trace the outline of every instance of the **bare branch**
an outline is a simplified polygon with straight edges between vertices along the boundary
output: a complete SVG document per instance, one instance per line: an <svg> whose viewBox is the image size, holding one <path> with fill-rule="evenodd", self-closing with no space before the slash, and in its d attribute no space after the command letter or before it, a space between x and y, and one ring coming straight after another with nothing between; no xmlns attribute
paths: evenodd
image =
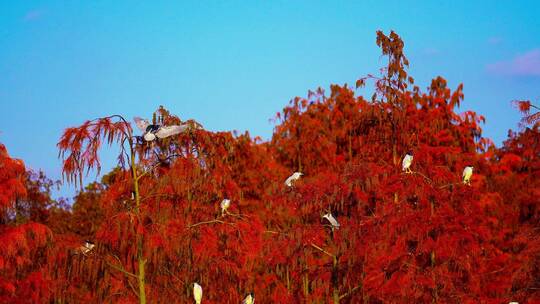
<svg viewBox="0 0 540 304"><path fill-rule="evenodd" d="M139 180L146 175L151 172L156 168L163 162L172 159L173 157L182 156L178 154L172 154L174 155L170 155L164 159L161 159L159 160L151 166L152 167L142 173L137 177L137 180Z"/></svg>
<svg viewBox="0 0 540 304"><path fill-rule="evenodd" d="M358 285L360 286L357 286L353 288L348 292L344 294L339 296L339 300L343 300L342 299L347 297L351 295L357 290L363 287L361 286L363 285Z"/></svg>
<svg viewBox="0 0 540 304"><path fill-rule="evenodd" d="M225 214L222 215L223 217L226 213L226 215L228 215L242 219L249 218L249 216L248 215L238 214L231 213L227 210L225 210Z"/></svg>
<svg viewBox="0 0 540 304"><path fill-rule="evenodd" d="M450 186L461 184L459 183L449 183L451 184L444 185L439 187L439 189L443 189L447 187L451 187Z"/></svg>
<svg viewBox="0 0 540 304"><path fill-rule="evenodd" d="M216 220L205 221L194 224L188 226L188 228L192 228L201 225L206 224L219 223L223 224L234 225L234 223L230 223L220 220L214 219Z"/></svg>
<svg viewBox="0 0 540 304"><path fill-rule="evenodd" d="M114 269L115 269L121 272L130 277L138 278L138 276L134 274L123 269L122 267L118 266L115 265L105 260L104 260L106 264Z"/></svg>
<svg viewBox="0 0 540 304"><path fill-rule="evenodd" d="M134 287L131 281L128 278L127 282L128 280L128 284L129 286L133 292L137 297L138 298L139 298L139 294L138 293Z"/></svg>
<svg viewBox="0 0 540 304"><path fill-rule="evenodd" d="M318 246L313 243L310 243L311 246L320 251L333 258L337 258L336 257L335 255L330 253Z"/></svg>
<svg viewBox="0 0 540 304"><path fill-rule="evenodd" d="M412 171L413 174L416 174L422 176L426 181L427 179L428 183L432 184L434 182L431 179L422 173L418 171Z"/></svg>

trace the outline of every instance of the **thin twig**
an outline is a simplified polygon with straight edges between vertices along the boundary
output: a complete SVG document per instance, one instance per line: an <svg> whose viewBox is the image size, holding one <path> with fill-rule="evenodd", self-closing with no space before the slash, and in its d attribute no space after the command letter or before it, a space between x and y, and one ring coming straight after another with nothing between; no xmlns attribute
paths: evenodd
<svg viewBox="0 0 540 304"><path fill-rule="evenodd" d="M530 105L529 103L530 107L537 108L535 109L540 110L540 107L533 105L535 104L530 103Z"/></svg>
<svg viewBox="0 0 540 304"><path fill-rule="evenodd" d="M151 172L160 165L164 162L169 160L177 156L182 156L178 154L172 154L163 159L158 159L158 161L153 164L150 169L147 170L140 174L137 178L137 180L139 180L146 175Z"/></svg>
<svg viewBox="0 0 540 304"><path fill-rule="evenodd" d="M310 243L311 246L320 251L333 258L337 257L336 256L330 253L318 246L313 243Z"/></svg>
<svg viewBox="0 0 540 304"><path fill-rule="evenodd" d="M114 265L105 260L104 260L107 265L123 273L128 276L136 278L138 278L138 276L134 274L123 269L122 267Z"/></svg>
<svg viewBox="0 0 540 304"><path fill-rule="evenodd" d="M228 210L225 210L225 214L223 214L222 215L223 217L226 213L226 215L228 215L242 219L243 219L250 216L247 215L239 214L230 213Z"/></svg>
<svg viewBox="0 0 540 304"><path fill-rule="evenodd" d="M430 184L434 182L428 177L422 173L418 171L412 171L411 170L412 174L417 174L421 176L429 182Z"/></svg>
<svg viewBox="0 0 540 304"><path fill-rule="evenodd" d="M178 281L183 284L185 284L185 282L179 278L168 269L166 268L162 268L167 272L174 278Z"/></svg>
<svg viewBox="0 0 540 304"><path fill-rule="evenodd" d="M214 219L216 220L205 221L194 224L188 226L188 228L192 228L200 225L207 224L218 223L225 224L234 225L234 223L230 223L220 220Z"/></svg>
<svg viewBox="0 0 540 304"><path fill-rule="evenodd" d="M347 297L349 296L355 291L360 288L362 288L362 285L358 285L360 286L357 286L353 288L348 292L340 296L339 295L339 300L343 300L342 299Z"/></svg>
<svg viewBox="0 0 540 304"><path fill-rule="evenodd" d="M451 187L450 186L461 184L459 183L449 183L451 184L444 185L439 187L439 189L443 189L447 187Z"/></svg>
<svg viewBox="0 0 540 304"><path fill-rule="evenodd" d="M126 281L128 281L128 285L129 285L131 289L137 297L138 298L139 298L139 294L138 293L129 279Z"/></svg>

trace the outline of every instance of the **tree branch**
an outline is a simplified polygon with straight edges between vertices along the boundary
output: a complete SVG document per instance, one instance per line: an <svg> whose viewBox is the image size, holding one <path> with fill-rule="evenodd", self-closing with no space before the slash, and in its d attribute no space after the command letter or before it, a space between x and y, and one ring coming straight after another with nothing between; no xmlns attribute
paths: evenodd
<svg viewBox="0 0 540 304"><path fill-rule="evenodd" d="M430 178L418 171L412 171L413 174L416 174L421 176L431 184L434 182L430 179Z"/></svg>
<svg viewBox="0 0 540 304"><path fill-rule="evenodd" d="M192 228L201 225L206 224L219 223L223 224L234 225L234 223L230 223L220 220L214 219L216 220L205 221L194 224L188 226L188 228Z"/></svg>
<svg viewBox="0 0 540 304"><path fill-rule="evenodd" d="M133 292L137 297L138 298L139 298L139 294L138 293L129 279L127 280L128 282L128 284L131 289Z"/></svg>
<svg viewBox="0 0 540 304"><path fill-rule="evenodd" d="M451 184L444 185L439 187L439 189L443 189L447 187L451 187L450 186L461 184L459 183L449 183Z"/></svg>
<svg viewBox="0 0 540 304"><path fill-rule="evenodd" d="M141 173L137 178L137 180L139 180L146 175L151 172L156 168L163 162L171 159L176 156L182 156L178 154L172 154L174 155L170 155L163 159L158 159L158 161L152 165L151 164L151 168Z"/></svg>
<svg viewBox="0 0 540 304"><path fill-rule="evenodd" d="M333 258L336 258L336 256L330 253L318 246L313 243L310 243L311 246L320 251Z"/></svg>
<svg viewBox="0 0 540 304"><path fill-rule="evenodd" d="M249 217L248 215L238 214L231 213L227 210L225 210L225 213L221 216L228 215L242 219L246 218L244 217Z"/></svg>
<svg viewBox="0 0 540 304"><path fill-rule="evenodd" d="M138 276L134 274L123 269L122 267L118 266L115 265L105 260L104 260L106 264L114 269L115 269L130 277L137 278L138 278Z"/></svg>
<svg viewBox="0 0 540 304"><path fill-rule="evenodd" d="M342 299L347 297L351 295L352 295L352 293L361 288L362 288L362 285L359 285L353 288L348 292L344 294L339 296L339 300L343 300Z"/></svg>

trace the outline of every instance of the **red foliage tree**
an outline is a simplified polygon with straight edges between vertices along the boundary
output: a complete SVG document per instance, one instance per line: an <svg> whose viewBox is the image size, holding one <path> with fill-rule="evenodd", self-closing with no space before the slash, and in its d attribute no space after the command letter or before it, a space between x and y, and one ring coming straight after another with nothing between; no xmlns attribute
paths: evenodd
<svg viewBox="0 0 540 304"><path fill-rule="evenodd" d="M500 149L482 136L483 117L471 111L457 112L464 100L462 84L452 91L442 77L436 77L425 91L414 85L414 79L408 74L403 42L397 34L378 32L376 41L388 62L379 75L368 75L357 80L356 87L332 85L328 96L322 88L292 100L276 117L277 124L271 142L261 142L247 134L202 131L193 120L186 132L150 143L135 141L131 125L118 115L91 121L65 131L59 144L66 179L82 187L69 211L49 203L20 205L34 213L16 213L16 200L33 188L34 194L19 202L47 202L44 178L25 185L23 181L24 166L4 155L0 163L0 185L16 185L1 188L0 205L4 207L1 238L21 240L20 236L44 226L29 223L17 225L17 214L26 220L39 219L54 228L54 242L47 242L51 233L44 229L39 242L13 249L10 254L0 256L0 269L5 269L0 280L0 300L17 301L31 296L38 301L116 303L173 302L190 303L194 281L202 285L205 303L238 303L251 291L259 303L471 303L532 302L540 300L539 175L539 127L529 102L519 103L529 127L511 135ZM98 181L83 188L82 178L90 169L100 169L98 151L104 143L120 145L119 166ZM153 121L167 126L185 122L161 107L154 114ZM75 250L85 238L95 241L96 247L87 253ZM403 156L412 151L414 156L410 173L402 170ZM464 183L461 175L466 165L475 167L471 183ZM296 170L305 174L289 188L283 181ZM375 91L369 100L357 94L363 87L372 83ZM331 213L341 225L335 228L322 216ZM220 209L222 199L230 199L231 205L225 212ZM28 257L38 262L29 265Z"/></svg>
<svg viewBox="0 0 540 304"><path fill-rule="evenodd" d="M0 251L0 302L8 303L36 302L48 298L49 294L47 287L47 275L44 271L46 259L46 250L51 237L51 231L44 225L29 221L24 222L21 207L16 204L26 197L27 193L25 186L25 168L23 162L9 156L4 145L0 144L0 243L3 247Z"/></svg>

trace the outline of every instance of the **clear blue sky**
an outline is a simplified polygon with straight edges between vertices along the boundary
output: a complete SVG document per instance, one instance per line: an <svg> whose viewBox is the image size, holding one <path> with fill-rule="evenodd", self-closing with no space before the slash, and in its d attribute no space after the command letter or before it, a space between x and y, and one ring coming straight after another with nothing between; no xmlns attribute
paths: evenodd
<svg viewBox="0 0 540 304"><path fill-rule="evenodd" d="M56 144L64 128L80 124L85 120L116 113L130 117L147 116L161 104L183 119L194 118L210 130L247 130L266 139L270 137L273 126L269 121L293 96L305 96L308 89L346 83L353 84L356 79L368 73L375 73L384 63L375 44L375 31L393 29L404 38L413 76L424 89L432 78L440 74L454 87L463 81L465 97L461 110L472 109L487 117L484 134L499 144L506 137L508 129L516 127L520 115L508 104L513 98L540 100L540 1L288 1L149 1L142 3L131 1L0 1L0 139L14 157L22 158L29 167L43 170L52 178L60 178L60 162L57 158ZM60 193L68 195L74 191L65 188Z"/></svg>

